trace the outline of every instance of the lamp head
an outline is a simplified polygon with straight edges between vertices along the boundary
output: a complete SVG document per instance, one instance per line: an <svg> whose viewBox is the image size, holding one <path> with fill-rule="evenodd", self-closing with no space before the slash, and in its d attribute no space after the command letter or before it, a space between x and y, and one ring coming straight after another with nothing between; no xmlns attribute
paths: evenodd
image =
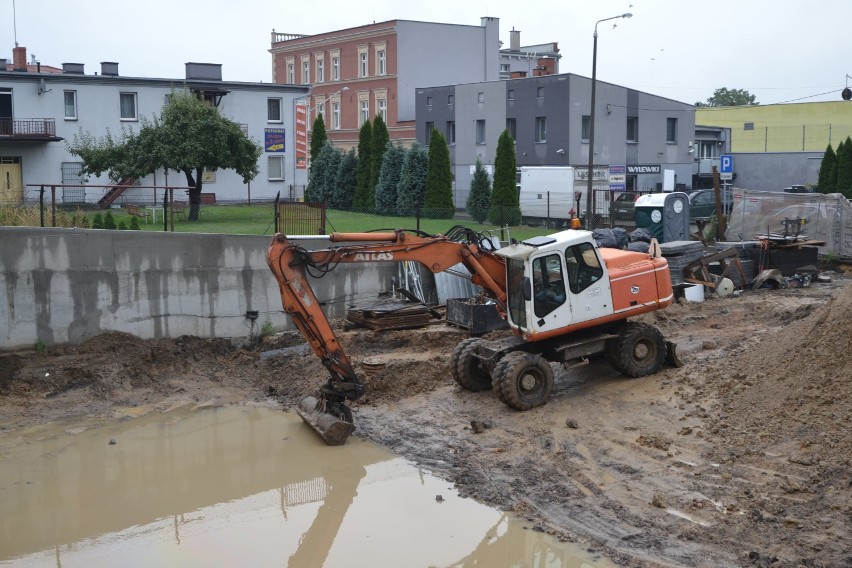
<svg viewBox="0 0 852 568"><path fill-rule="evenodd" d="M622 18L631 18L633 16L632 13L631 13L627 12L629 13L624 13L622 16Z"/></svg>

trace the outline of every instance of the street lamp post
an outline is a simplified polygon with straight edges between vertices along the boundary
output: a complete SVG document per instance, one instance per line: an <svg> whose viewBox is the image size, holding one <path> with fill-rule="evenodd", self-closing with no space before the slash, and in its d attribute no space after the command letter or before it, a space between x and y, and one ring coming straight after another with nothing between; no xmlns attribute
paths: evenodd
<svg viewBox="0 0 852 568"><path fill-rule="evenodd" d="M595 117L596 79L596 64L597 42L598 35L597 30L597 25L602 22L615 19L632 17L632 13L626 13L599 20L595 23L593 38L593 61L591 85L591 103L589 133L589 148L588 171L586 206L586 230L593 230L593 213L592 209L593 205L593 193L594 149Z"/></svg>

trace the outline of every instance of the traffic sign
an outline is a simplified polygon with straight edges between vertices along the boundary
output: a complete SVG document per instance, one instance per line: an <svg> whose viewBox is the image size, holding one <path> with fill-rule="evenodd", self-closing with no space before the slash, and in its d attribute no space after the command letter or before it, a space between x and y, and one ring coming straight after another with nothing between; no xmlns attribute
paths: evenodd
<svg viewBox="0 0 852 568"><path fill-rule="evenodd" d="M725 155L720 155L720 173L733 173L733 156L729 154Z"/></svg>

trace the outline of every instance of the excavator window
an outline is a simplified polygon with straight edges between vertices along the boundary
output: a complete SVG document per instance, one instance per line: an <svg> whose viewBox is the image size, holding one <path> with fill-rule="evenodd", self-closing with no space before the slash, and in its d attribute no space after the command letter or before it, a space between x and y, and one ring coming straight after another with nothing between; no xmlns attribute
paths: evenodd
<svg viewBox="0 0 852 568"><path fill-rule="evenodd" d="M590 243L583 243L570 247L566 252L566 263L570 289L572 293L577 294L584 290L600 279L603 275L603 270L594 248Z"/></svg>
<svg viewBox="0 0 852 568"><path fill-rule="evenodd" d="M533 260L534 302L534 311L536 316L540 318L552 312L566 302L566 297L561 259L559 254L551 254Z"/></svg>

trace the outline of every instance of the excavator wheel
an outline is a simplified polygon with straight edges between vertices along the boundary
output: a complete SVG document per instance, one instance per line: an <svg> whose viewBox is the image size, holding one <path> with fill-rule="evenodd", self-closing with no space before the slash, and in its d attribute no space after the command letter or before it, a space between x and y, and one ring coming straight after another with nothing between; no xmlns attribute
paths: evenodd
<svg viewBox="0 0 852 568"><path fill-rule="evenodd" d="M625 322L619 330L617 338L609 340L607 344L607 357L610 363L616 370L629 377L636 378L656 373L662 366L666 357L666 347L664 339L660 331L655 327L648 324L632 322Z"/></svg>
<svg viewBox="0 0 852 568"><path fill-rule="evenodd" d="M464 387L459 379L458 366L458 362L464 349L471 344L481 341L481 339L476 337L472 337L463 340L456 345L451 354L450 365L451 376L455 382Z"/></svg>
<svg viewBox="0 0 852 568"><path fill-rule="evenodd" d="M493 389L498 392L498 397L507 405L518 410L526 410L546 404L554 384L553 372L548 362L539 355L522 352L512 352L503 357L495 367L493 380L494 384Z"/></svg>
<svg viewBox="0 0 852 568"><path fill-rule="evenodd" d="M456 370L454 377L458 384L467 390L475 392L489 390L492 386L492 382L490 374L487 369L483 364L480 358L476 356L476 347L478 342L485 341L476 337L471 340L466 340L462 343L464 345L458 356L456 364Z"/></svg>

